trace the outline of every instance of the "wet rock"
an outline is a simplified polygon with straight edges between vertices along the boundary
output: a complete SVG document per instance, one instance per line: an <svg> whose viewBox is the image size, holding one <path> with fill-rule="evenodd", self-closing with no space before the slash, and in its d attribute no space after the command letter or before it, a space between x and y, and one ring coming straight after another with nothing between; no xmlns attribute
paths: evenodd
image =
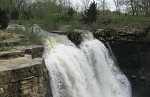
<svg viewBox="0 0 150 97"><path fill-rule="evenodd" d="M34 58L42 57L44 49L45 48L41 45L34 45L25 49L25 54L29 54L33 56L31 57Z"/></svg>
<svg viewBox="0 0 150 97"><path fill-rule="evenodd" d="M131 75L131 78L136 79L138 77L135 75Z"/></svg>
<svg viewBox="0 0 150 97"><path fill-rule="evenodd" d="M140 79L142 80L146 80L146 77L145 76L141 76Z"/></svg>
<svg viewBox="0 0 150 97"><path fill-rule="evenodd" d="M67 33L68 38L76 45L78 45L84 40L82 39L86 39L90 37L93 37L88 34L91 33L90 31L86 30L75 29L74 31L70 32Z"/></svg>
<svg viewBox="0 0 150 97"><path fill-rule="evenodd" d="M97 29L93 34L95 38L99 39L100 40L104 40L103 36L104 37L105 36L104 29Z"/></svg>
<svg viewBox="0 0 150 97"><path fill-rule="evenodd" d="M49 33L53 33L61 35L65 35L67 33L64 31L52 31Z"/></svg>
<svg viewBox="0 0 150 97"><path fill-rule="evenodd" d="M115 41L110 43L111 45L111 47L114 53L115 54L119 64L119 66L128 77L132 85L133 93L133 95L138 95L138 97L148 97L150 96L149 92L150 86L149 87L150 79L150 59L149 61L150 55L150 43L146 41L144 42L140 42L122 41L118 40L120 41Z"/></svg>
<svg viewBox="0 0 150 97"><path fill-rule="evenodd" d="M7 31L22 31L22 32L26 31L26 30L25 26L17 24L10 24L9 26L8 24Z"/></svg>

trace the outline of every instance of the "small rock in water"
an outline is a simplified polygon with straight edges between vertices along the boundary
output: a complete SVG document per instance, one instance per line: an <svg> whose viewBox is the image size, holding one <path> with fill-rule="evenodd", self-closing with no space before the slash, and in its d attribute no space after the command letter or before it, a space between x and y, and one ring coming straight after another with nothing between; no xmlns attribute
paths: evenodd
<svg viewBox="0 0 150 97"><path fill-rule="evenodd" d="M26 31L26 30L25 26L16 24L10 24L9 26L8 24L7 30L10 31L24 31L22 32Z"/></svg>
<svg viewBox="0 0 150 97"><path fill-rule="evenodd" d="M135 75L130 76L134 79L136 79L138 77Z"/></svg>

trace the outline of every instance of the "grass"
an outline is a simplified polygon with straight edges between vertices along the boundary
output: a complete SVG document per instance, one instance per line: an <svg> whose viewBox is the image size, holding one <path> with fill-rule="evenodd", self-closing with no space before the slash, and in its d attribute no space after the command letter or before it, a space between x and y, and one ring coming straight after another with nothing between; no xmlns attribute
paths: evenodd
<svg viewBox="0 0 150 97"><path fill-rule="evenodd" d="M109 15L105 16L98 16L98 18L95 24L94 25L95 29L107 28L111 28L120 29L124 28L129 31L133 29L140 30L138 29L142 30L148 27L149 25L150 27L150 17L140 16L131 16L119 15L121 16L113 15Z"/></svg>
<svg viewBox="0 0 150 97"><path fill-rule="evenodd" d="M60 16L56 14L54 16L52 15L48 15L42 18L33 18L29 20L18 20L17 23L22 24L28 26L30 26L34 24L38 24L40 26L44 29L50 32L50 31L55 30L63 30L59 28L61 28L66 25L69 25L70 27L66 29L66 31L76 29L84 29L93 31L97 29L106 28L122 28L127 27L126 29L143 29L150 25L150 17L140 16L129 16L121 15L119 16L115 15L99 16L98 17L96 22L92 24L88 25L84 24L83 23L81 20L82 17L79 15L74 15L71 19L67 19L69 18L64 16Z"/></svg>
<svg viewBox="0 0 150 97"><path fill-rule="evenodd" d="M150 23L150 17L138 16L111 16L112 20L112 23L117 24L144 24L142 23L146 24L144 23Z"/></svg>

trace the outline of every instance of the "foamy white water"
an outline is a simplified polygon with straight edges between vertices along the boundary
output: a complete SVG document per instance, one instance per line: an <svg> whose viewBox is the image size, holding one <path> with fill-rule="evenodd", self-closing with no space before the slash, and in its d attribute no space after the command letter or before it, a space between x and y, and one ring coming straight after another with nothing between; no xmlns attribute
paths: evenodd
<svg viewBox="0 0 150 97"><path fill-rule="evenodd" d="M125 75L122 73L120 71L115 65L114 62L110 56L108 51L104 44L99 41L94 39L89 40L85 39L87 40L83 41L80 47L81 49L77 48L76 46L64 44L62 43L56 43L54 44L50 42L47 43L47 47L45 51L45 62L47 67L49 71L51 85L53 97L131 97L131 89L130 84Z"/></svg>
<svg viewBox="0 0 150 97"><path fill-rule="evenodd" d="M128 80L124 74L120 72L120 70L116 67L114 62L109 53L107 49L101 41L94 39L89 41L85 41L81 44L81 48L86 55L88 62L95 73L94 73L99 83L99 87L102 87L102 91L104 95L104 97L131 97L131 89L130 84Z"/></svg>

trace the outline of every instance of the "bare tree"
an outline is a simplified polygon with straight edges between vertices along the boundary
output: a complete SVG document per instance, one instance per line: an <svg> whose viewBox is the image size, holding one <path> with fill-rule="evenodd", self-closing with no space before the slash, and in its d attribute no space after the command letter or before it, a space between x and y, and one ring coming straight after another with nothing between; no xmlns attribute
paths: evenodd
<svg viewBox="0 0 150 97"><path fill-rule="evenodd" d="M88 9L88 8L90 4L90 1L92 0L82 0L81 3L83 4L83 8L84 10Z"/></svg>
<svg viewBox="0 0 150 97"><path fill-rule="evenodd" d="M102 10L105 11L106 9L106 0L102 0Z"/></svg>
<svg viewBox="0 0 150 97"><path fill-rule="evenodd" d="M120 3L119 2L121 1L117 0L113 0L116 8L116 11L120 12Z"/></svg>

